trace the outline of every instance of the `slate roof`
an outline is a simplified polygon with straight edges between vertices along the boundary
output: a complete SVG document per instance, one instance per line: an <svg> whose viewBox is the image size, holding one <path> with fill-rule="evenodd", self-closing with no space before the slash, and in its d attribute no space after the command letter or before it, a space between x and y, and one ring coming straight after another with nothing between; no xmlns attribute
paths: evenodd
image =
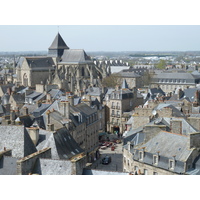
<svg viewBox="0 0 200 200"><path fill-rule="evenodd" d="M34 100L36 98L41 95L42 95L42 93L34 91L30 94L25 96L27 97L25 98L30 98Z"/></svg>
<svg viewBox="0 0 200 200"><path fill-rule="evenodd" d="M41 146L37 149L40 150L50 146L51 150L52 159L62 159L67 160L73 157L74 156L84 152L79 146L69 132L67 128L64 127L51 134L47 140L45 140L44 145L39 145Z"/></svg>
<svg viewBox="0 0 200 200"><path fill-rule="evenodd" d="M182 128L181 128L183 136L184 135L188 135L190 133L198 132L198 130L196 129L186 121L187 120L183 118L179 118L171 117L172 118L163 117L160 121L164 123L162 124L168 125L166 126L170 127L170 121L172 120L181 121L182 123Z"/></svg>
<svg viewBox="0 0 200 200"><path fill-rule="evenodd" d="M0 175L17 175L17 158L12 157L8 156L2 156L4 157L0 158Z"/></svg>
<svg viewBox="0 0 200 200"><path fill-rule="evenodd" d="M190 101L190 102L194 102L196 93L198 90L200 93L200 89L198 88L190 88L186 89L182 92L184 92L184 98L188 97Z"/></svg>
<svg viewBox="0 0 200 200"><path fill-rule="evenodd" d="M50 97L54 99L58 98L64 94L63 92L58 89L51 89L48 93L52 96ZM65 96L65 98L66 98L66 97Z"/></svg>
<svg viewBox="0 0 200 200"><path fill-rule="evenodd" d="M11 88L15 85L13 84L7 84L5 85L0 85L1 88L4 94L6 93L8 88Z"/></svg>
<svg viewBox="0 0 200 200"><path fill-rule="evenodd" d="M90 107L86 104L85 103L81 103L77 105L76 108L83 113L87 115L90 115L95 113L96 111Z"/></svg>
<svg viewBox="0 0 200 200"><path fill-rule="evenodd" d="M97 87L92 87L87 89L86 88L86 93L92 96L98 96L102 94L101 90L102 92L101 88Z"/></svg>
<svg viewBox="0 0 200 200"><path fill-rule="evenodd" d="M175 167L173 171L173 172L178 173L183 173L184 171L184 164L188 159L188 157L192 154L193 150L194 149L188 149L188 143L189 137L178 134L170 133L165 131L161 131L155 136L151 139L145 143L141 143L138 145L134 146L131 152L134 152L133 157L134 160L139 160L139 151L143 149L144 149L144 157L142 161L141 162L151 165L153 165L153 155L158 155L159 157L158 163L155 167L166 169L164 170L169 170L169 159L175 159Z"/></svg>
<svg viewBox="0 0 200 200"><path fill-rule="evenodd" d="M88 169L84 168L83 170L83 174L81 175L129 175L129 173L125 172L111 171L98 170L94 169Z"/></svg>
<svg viewBox="0 0 200 200"><path fill-rule="evenodd" d="M60 34L61 33L58 33L55 38L50 47L48 48L51 49L69 49L69 48L64 41Z"/></svg>
<svg viewBox="0 0 200 200"><path fill-rule="evenodd" d="M117 73L119 74L123 77L130 78L135 78L142 77L134 72L124 72L123 70Z"/></svg>
<svg viewBox="0 0 200 200"><path fill-rule="evenodd" d="M3 151L4 147L6 147L6 149L11 149L12 151L12 157L22 158L37 151L26 129L22 126L2 126L4 125L0 126L0 151Z"/></svg>
<svg viewBox="0 0 200 200"><path fill-rule="evenodd" d="M19 104L23 104L25 101L25 94L21 94L15 93L11 95L18 105Z"/></svg>
<svg viewBox="0 0 200 200"><path fill-rule="evenodd" d="M122 99L133 98L133 92L130 90L126 88L124 89L122 89L115 91L114 90L110 96L111 99Z"/></svg>
<svg viewBox="0 0 200 200"><path fill-rule="evenodd" d="M64 53L63 54L61 63L83 64L89 63L93 63L93 62L90 57L86 54L84 50L80 49L67 49L69 50L64 50Z"/></svg>
<svg viewBox="0 0 200 200"><path fill-rule="evenodd" d="M29 115L25 115L27 116L19 116L19 119L21 122L25 127L29 127L32 126L33 122L34 122L33 118Z"/></svg>
<svg viewBox="0 0 200 200"><path fill-rule="evenodd" d="M68 160L56 160L50 159L38 158L34 166L34 168L32 172L33 174L46 175L71 175L73 171L72 170L72 163Z"/></svg>
<svg viewBox="0 0 200 200"><path fill-rule="evenodd" d="M125 78L124 80L123 78L123 81L121 87L123 89L128 89L129 88L127 83Z"/></svg>
<svg viewBox="0 0 200 200"><path fill-rule="evenodd" d="M186 136L175 134L169 132L161 131L161 132L144 144L133 147L138 149L143 147L145 148L145 152L149 152L150 153L155 154L159 151L159 155L166 157L171 158L175 155L177 160L185 162L190 154L191 154L193 150L188 149L187 143L189 138Z"/></svg>
<svg viewBox="0 0 200 200"><path fill-rule="evenodd" d="M37 117L41 116L51 105L52 104L41 104L41 106L34 110L33 113L34 116Z"/></svg>
<svg viewBox="0 0 200 200"><path fill-rule="evenodd" d="M28 112L29 114L33 114L33 112L37 109L37 105L35 104L24 104L22 108L20 109L20 113L22 113L22 112L25 107L28 108Z"/></svg>
<svg viewBox="0 0 200 200"><path fill-rule="evenodd" d="M173 116L176 117L185 117L185 115L175 107L174 106L170 104L160 103L159 105L154 108L154 110L162 110L162 109L167 107L172 109L173 111Z"/></svg>
<svg viewBox="0 0 200 200"><path fill-rule="evenodd" d="M41 69L46 70L53 69L54 62L52 58L50 57L25 57L26 60L30 68L32 68L33 71L34 69L37 70L37 68L43 68Z"/></svg>
<svg viewBox="0 0 200 200"><path fill-rule="evenodd" d="M191 73L181 72L183 71L175 73L173 72L165 72L157 74L157 78L172 79L189 79L193 80L194 78L194 77Z"/></svg>

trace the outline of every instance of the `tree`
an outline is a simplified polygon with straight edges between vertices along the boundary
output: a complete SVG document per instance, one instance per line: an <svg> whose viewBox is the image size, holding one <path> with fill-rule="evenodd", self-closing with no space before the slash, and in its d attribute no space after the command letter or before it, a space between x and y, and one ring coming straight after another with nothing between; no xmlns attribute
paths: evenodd
<svg viewBox="0 0 200 200"><path fill-rule="evenodd" d="M116 85L121 85L122 83L122 78L120 74L114 73L115 74L110 74L112 75L108 76L102 80L102 83L104 87L110 87L115 88Z"/></svg>
<svg viewBox="0 0 200 200"><path fill-rule="evenodd" d="M165 69L166 63L166 61L161 59L157 65L156 66L157 69Z"/></svg>

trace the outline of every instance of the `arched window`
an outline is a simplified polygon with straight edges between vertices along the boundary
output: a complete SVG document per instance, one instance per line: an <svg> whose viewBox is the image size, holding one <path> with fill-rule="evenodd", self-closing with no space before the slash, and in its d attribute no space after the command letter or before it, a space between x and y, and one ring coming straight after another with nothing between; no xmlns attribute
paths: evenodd
<svg viewBox="0 0 200 200"><path fill-rule="evenodd" d="M23 76L23 84L24 86L28 86L28 78L26 72Z"/></svg>

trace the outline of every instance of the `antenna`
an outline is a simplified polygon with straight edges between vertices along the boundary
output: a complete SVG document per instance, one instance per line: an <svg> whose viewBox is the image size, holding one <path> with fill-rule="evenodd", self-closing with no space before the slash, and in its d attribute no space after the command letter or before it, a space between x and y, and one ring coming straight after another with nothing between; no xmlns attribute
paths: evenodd
<svg viewBox="0 0 200 200"><path fill-rule="evenodd" d="M58 30L58 34L59 32L59 26L57 26Z"/></svg>

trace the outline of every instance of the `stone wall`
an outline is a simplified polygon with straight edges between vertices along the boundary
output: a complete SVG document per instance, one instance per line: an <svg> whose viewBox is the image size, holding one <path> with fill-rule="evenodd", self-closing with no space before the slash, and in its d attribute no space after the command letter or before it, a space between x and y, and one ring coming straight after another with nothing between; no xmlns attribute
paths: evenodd
<svg viewBox="0 0 200 200"><path fill-rule="evenodd" d="M45 149L38 151L21 159L17 161L17 175L29 175L27 174L32 173L32 170L37 159L38 158L51 158L51 148L45 148Z"/></svg>
<svg viewBox="0 0 200 200"><path fill-rule="evenodd" d="M189 117L187 118L189 122L192 126L198 130L200 130L200 118L194 117Z"/></svg>
<svg viewBox="0 0 200 200"><path fill-rule="evenodd" d="M143 116L133 116L133 118L132 129L136 129L141 126L143 126L148 123L150 122L150 117L146 116L147 117Z"/></svg>
<svg viewBox="0 0 200 200"><path fill-rule="evenodd" d="M154 175L156 172L158 176L159 175L176 175L176 173L170 171L155 167L151 165L147 165L147 164L136 161L132 159L132 154L126 149L124 149L123 152L123 170L124 172L135 173L136 170L138 175L139 173L144 174L144 170L147 170L147 175Z"/></svg>

